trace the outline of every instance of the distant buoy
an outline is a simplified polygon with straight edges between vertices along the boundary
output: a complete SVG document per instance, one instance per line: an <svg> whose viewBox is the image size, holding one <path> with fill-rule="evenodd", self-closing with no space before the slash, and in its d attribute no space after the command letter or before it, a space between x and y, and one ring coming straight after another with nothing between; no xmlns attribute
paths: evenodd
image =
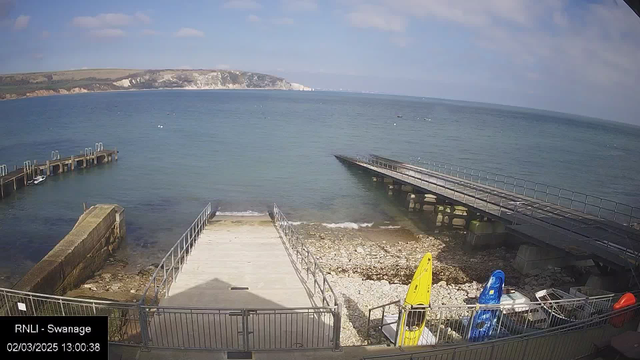
<svg viewBox="0 0 640 360"><path fill-rule="evenodd" d="M158 128L163 128L163 126L162 125L158 125Z"/></svg>
<svg viewBox="0 0 640 360"><path fill-rule="evenodd" d="M396 123L392 124L395 126L396 126Z"/></svg>

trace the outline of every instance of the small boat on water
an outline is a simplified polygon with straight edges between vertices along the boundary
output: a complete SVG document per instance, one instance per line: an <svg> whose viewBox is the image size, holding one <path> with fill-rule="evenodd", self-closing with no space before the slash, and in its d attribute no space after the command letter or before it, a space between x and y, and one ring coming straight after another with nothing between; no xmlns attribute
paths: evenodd
<svg viewBox="0 0 640 360"><path fill-rule="evenodd" d="M41 175L39 176L38 176L28 182L27 185L37 185L45 181L46 180L46 176L45 175Z"/></svg>

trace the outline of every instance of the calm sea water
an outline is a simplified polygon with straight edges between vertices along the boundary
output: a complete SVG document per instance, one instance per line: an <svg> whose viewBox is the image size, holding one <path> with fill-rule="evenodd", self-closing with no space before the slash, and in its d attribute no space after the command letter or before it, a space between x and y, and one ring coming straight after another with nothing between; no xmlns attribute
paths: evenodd
<svg viewBox="0 0 640 360"><path fill-rule="evenodd" d="M55 149L63 156L79 153L99 140L107 148L119 148L119 162L49 178L43 185L20 191L0 203L0 274L7 281L18 278L45 255L72 227L82 211L82 203L118 203L126 208L128 236L122 252L133 264L157 262L210 200L220 205L223 211L263 211L275 201L294 220L332 223L390 221L402 214L381 199L384 195L371 189L369 178L343 166L331 154L375 153L407 161L412 155L495 171L595 194L634 205L640 205L638 193L640 186L640 128L539 111L489 105L409 97L312 92L252 91L164 91L118 92L46 97L0 102L0 163L12 167L28 159L44 162Z"/></svg>

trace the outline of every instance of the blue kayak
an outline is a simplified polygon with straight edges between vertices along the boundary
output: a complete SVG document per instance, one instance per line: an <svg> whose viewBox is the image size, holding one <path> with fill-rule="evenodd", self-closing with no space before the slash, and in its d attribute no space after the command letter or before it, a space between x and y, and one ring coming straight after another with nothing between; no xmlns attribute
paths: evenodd
<svg viewBox="0 0 640 360"><path fill-rule="evenodd" d="M500 310L496 309L494 310L480 310L474 315L469 333L469 341L474 342L483 341L489 339L493 331L498 329L494 329ZM478 304L500 304L500 300L502 296L505 277L504 271L496 270L491 275L489 279L483 288L478 299Z"/></svg>

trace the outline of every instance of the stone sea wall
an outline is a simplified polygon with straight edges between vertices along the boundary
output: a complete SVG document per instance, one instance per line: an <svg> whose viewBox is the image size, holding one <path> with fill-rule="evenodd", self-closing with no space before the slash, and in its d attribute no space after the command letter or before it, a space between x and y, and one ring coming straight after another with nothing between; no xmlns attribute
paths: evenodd
<svg viewBox="0 0 640 360"><path fill-rule="evenodd" d="M48 294L62 295L81 284L103 266L108 257L118 246L126 234L124 209L117 205L107 205L101 204L92 207L82 214L73 229L37 264L14 286L15 290L34 292Z"/></svg>

